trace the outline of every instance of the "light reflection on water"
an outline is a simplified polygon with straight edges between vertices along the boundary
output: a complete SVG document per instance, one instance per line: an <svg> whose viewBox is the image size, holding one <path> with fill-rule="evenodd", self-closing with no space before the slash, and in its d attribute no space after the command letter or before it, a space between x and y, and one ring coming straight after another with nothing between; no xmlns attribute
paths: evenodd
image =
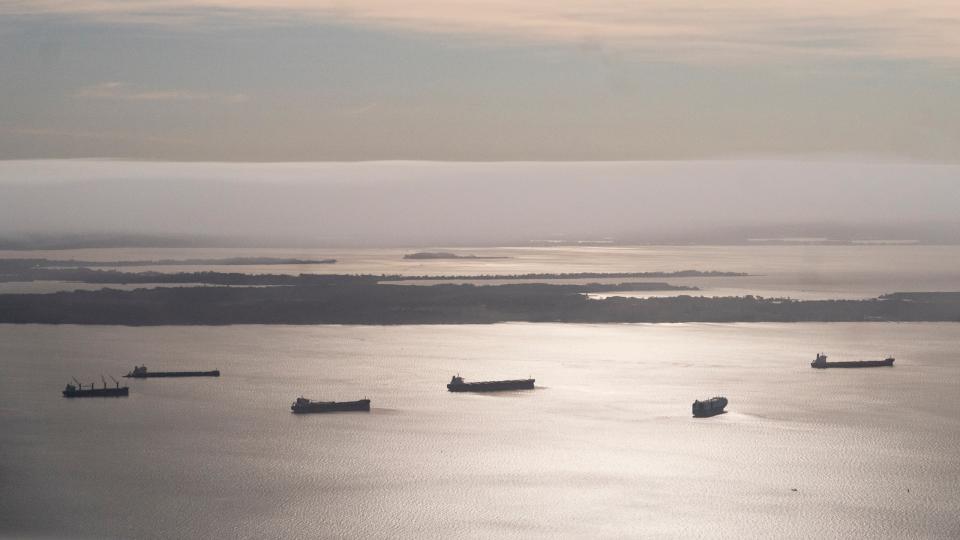
<svg viewBox="0 0 960 540"><path fill-rule="evenodd" d="M831 324L499 325L367 327L360 326L106 327L0 325L0 536L215 537L567 537L956 537L960 454L959 333L957 324L835 323ZM107 373L118 375L143 362L154 369L222 369L220 379L134 380L127 399L66 400L58 394L72 374L87 382ZM471 379L535 377L540 389L494 395L449 394L443 386L456 371ZM296 396L341 400L371 397L371 414L291 415L288 406ZM860 370L812 370L808 362L820 350L839 360L897 356L895 368ZM730 398L729 413L709 419L690 418L690 402L716 394Z"/></svg>

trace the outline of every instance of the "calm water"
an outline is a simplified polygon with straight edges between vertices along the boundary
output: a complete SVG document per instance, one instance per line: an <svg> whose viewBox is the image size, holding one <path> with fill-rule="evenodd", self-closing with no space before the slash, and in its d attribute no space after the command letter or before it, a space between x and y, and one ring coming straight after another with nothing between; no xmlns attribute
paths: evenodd
<svg viewBox="0 0 960 540"><path fill-rule="evenodd" d="M737 296L746 294L804 299L871 298L889 292L960 290L960 246L875 245L843 246L656 246L468 248L431 248L479 255L509 257L504 259L452 260L403 260L403 255L418 249L102 249L51 251L0 251L0 258L37 257L99 261L242 257L254 256L311 259L337 258L339 263L332 265L176 266L127 267L126 271L190 272L202 270L253 273L344 273L426 275L518 274L527 273L675 271L689 269L746 272L753 275L746 278L704 278L670 279L671 284L698 286L706 296ZM103 287L91 284L37 282L32 284L18 283L0 283L0 293L46 292ZM114 288L137 288L149 285L110 285ZM651 296L648 291L637 296Z"/></svg>
<svg viewBox="0 0 960 540"><path fill-rule="evenodd" d="M454 537L955 538L960 536L960 324L837 323L833 324L621 325L514 324L436 327L264 326L144 328L0 325L0 537L179 538ZM130 398L67 400L58 395L72 374L87 382L106 374L120 375L139 362L157 369L222 369L220 379L130 381ZM457 371L469 379L535 376L538 390L494 395L449 394L443 386ZM372 413L294 416L287 407L300 394L313 398L374 400ZM807 363L821 350L840 360L897 356L894 369L813 371ZM716 393L730 397L729 413L709 419L690 418L690 402Z"/></svg>

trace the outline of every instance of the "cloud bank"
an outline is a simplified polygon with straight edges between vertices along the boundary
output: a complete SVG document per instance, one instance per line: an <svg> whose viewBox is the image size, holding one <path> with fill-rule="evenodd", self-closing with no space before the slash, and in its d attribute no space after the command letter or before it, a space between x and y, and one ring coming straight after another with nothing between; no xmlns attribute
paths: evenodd
<svg viewBox="0 0 960 540"><path fill-rule="evenodd" d="M431 34L456 34L498 44L511 41L574 44L643 50L649 58L695 62L722 61L769 61L835 58L921 59L939 61L960 61L960 3L950 0L917 0L907 3L900 0L781 0L777 1L733 0L707 3L684 0L534 0L523 2L504 0L471 1L387 0L324 1L286 0L35 0L0 4L0 14L27 16L62 16L120 24L139 23L191 26L227 19L246 24L272 24L309 19L324 22L368 26Z"/></svg>
<svg viewBox="0 0 960 540"><path fill-rule="evenodd" d="M611 237L619 241L709 241L725 239L724 234L750 229L754 235L831 236L833 230L858 230L861 238L910 238L915 224L945 224L956 242L960 228L956 210L960 205L960 166L838 162L754 161L503 163L380 162L346 163L164 163L88 160L0 161L0 230L6 234L61 233L164 234L292 241L302 245L385 245L520 244L539 239L593 239Z"/></svg>

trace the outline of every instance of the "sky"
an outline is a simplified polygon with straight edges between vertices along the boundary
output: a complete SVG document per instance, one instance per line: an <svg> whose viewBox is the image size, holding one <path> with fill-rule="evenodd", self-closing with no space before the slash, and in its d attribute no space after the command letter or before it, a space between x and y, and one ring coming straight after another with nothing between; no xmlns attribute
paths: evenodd
<svg viewBox="0 0 960 540"><path fill-rule="evenodd" d="M310 161L411 160L474 161L697 160L759 158L813 159L955 163L960 155L960 1L942 0L724 0L712 3L659 0L404 1L204 0L0 0L0 159L111 158L170 161Z"/></svg>

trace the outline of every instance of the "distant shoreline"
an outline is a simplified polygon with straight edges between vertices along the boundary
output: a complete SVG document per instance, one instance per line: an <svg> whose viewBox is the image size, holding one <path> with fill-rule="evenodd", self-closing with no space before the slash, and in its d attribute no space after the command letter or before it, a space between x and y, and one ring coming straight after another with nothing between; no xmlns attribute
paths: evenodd
<svg viewBox="0 0 960 540"><path fill-rule="evenodd" d="M102 284L203 284L198 286L142 288L124 291L107 288L101 290L0 295L0 323L159 325L302 324L467 324L521 321L530 322L611 323L744 322L960 321L960 292L895 293L868 300L796 300L748 295L737 297L676 296L637 298L610 295L602 299L587 297L588 293L631 291L699 291L694 285L673 285L665 281L631 281L637 279L740 277L747 273L687 270L673 272L555 273L473 276L421 276L317 274L250 274L238 272L125 272L114 269L55 266L83 261L54 261L43 259L0 259L0 281L71 281ZM262 264L291 264L298 259L252 259ZM220 263L250 264L251 259L214 259ZM104 265L121 266L145 261L121 261ZM613 278L623 280L615 283L588 282ZM186 260L170 260L168 264L182 264ZM492 280L520 281L499 284ZM454 283L470 279L479 283ZM435 281L431 283L399 283L403 282Z"/></svg>
<svg viewBox="0 0 960 540"><path fill-rule="evenodd" d="M34 268L68 268L91 267L120 267L143 266L232 266L261 265L297 265L320 264L335 264L337 259L319 259L313 260L307 259L264 257L231 257L229 258L160 259L156 260L95 261L87 261L70 259L64 260L36 259L0 259L0 265L8 261L31 261Z"/></svg>
<svg viewBox="0 0 960 540"><path fill-rule="evenodd" d="M479 280L533 280L537 279L546 280L593 279L626 278L668 278L711 277L746 277L751 274L741 272L683 270L679 271L657 272L592 272L556 273L499 274L475 275L406 276L383 276L380 281L435 280L439 281L452 280L474 281Z"/></svg>
<svg viewBox="0 0 960 540"><path fill-rule="evenodd" d="M579 284L555 285L537 283L496 285L444 284L417 287L379 284L377 276L315 276L308 285L282 287L184 287L125 290L110 289L36 294L0 294L0 323L93 324L137 326L172 325L291 324L350 324L375 325L426 324L476 324L510 322L626 323L733 322L836 322L899 321L960 322L960 292L897 293L870 300L824 300L802 301L775 298L682 296L654 298L629 298L614 296L599 300L587 298L585 292L634 287L638 284ZM674 290L682 288L665 284L648 284Z"/></svg>
<svg viewBox="0 0 960 540"><path fill-rule="evenodd" d="M479 256L472 254L461 255L449 252L416 252L418 253L405 254L402 259L409 260L440 260L457 259L480 260L509 259L512 257L502 256Z"/></svg>
<svg viewBox="0 0 960 540"><path fill-rule="evenodd" d="M340 278L345 279L360 277L337 274L251 274L236 272L227 273L206 271L169 273L153 271L141 272L125 272L101 268L160 265L155 261L125 261L96 263L90 267L83 261L64 261L41 259L0 259L0 282L27 281L69 281L89 283L116 284L145 283L197 283L217 285L308 285ZM501 275L460 275L430 276L380 275L375 278L381 282L408 281L446 281L461 280L480 281L503 280L545 281L579 279L645 279L652 278L665 279L699 277L737 277L749 275L745 273L686 270L677 272L553 273ZM223 265L228 265L223 261L233 261L234 265L251 264L333 264L337 260L313 261L300 261L296 259L270 259L275 262L245 263L237 262L251 259L212 259ZM169 265L187 265L180 261L169 261ZM261 262L267 259L254 259Z"/></svg>

